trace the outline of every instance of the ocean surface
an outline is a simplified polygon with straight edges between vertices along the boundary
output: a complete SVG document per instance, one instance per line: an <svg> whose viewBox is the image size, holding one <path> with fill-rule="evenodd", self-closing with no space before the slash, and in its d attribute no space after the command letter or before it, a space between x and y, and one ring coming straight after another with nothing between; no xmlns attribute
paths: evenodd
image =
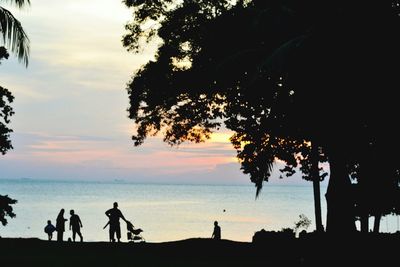
<svg viewBox="0 0 400 267"><path fill-rule="evenodd" d="M135 227L143 229L142 236L149 242L159 242L179 240L198 237L206 238L211 236L213 229L213 222L217 220L222 230L222 238L238 241L250 241L255 232L262 229L278 231L285 227L293 228L301 213L305 215L313 222L307 230L312 232L315 228L312 184L306 185L281 185L265 184L259 197L255 199L255 188L251 185L176 185L142 184L111 182L67 182L24 180L0 180L0 195L7 195L19 201L13 206L17 217L9 220L7 227L0 226L0 237L34 237L42 239L48 239L43 230L48 219L54 224L61 207L65 209L65 217L69 220L69 210L74 209L81 219L83 224L82 233L85 241L108 241L108 230L103 230L103 226L107 223L108 219L105 214L115 201L119 203L119 207L126 219L131 221ZM398 217L392 216L382 218L381 227L381 232L396 232L399 227ZM326 216L326 203L324 199L326 187L322 186L321 191L322 215L324 223ZM125 223L121 221L122 241L127 241ZM63 239L71 238L71 232L67 228Z"/></svg>

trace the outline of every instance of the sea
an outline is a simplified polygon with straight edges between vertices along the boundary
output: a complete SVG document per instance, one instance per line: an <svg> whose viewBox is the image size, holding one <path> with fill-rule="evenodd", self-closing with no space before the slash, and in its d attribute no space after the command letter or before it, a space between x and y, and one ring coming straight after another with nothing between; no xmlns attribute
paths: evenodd
<svg viewBox="0 0 400 267"><path fill-rule="evenodd" d="M311 224L306 230L310 232L315 230L314 207L312 185L279 185L266 183L259 197L254 196L256 192L254 185L200 185L178 184L140 184L116 181L108 182L62 181L44 181L27 179L11 180L0 179L0 195L6 195L18 201L13 207L16 217L8 220L8 224L4 227L0 225L0 237L48 239L43 229L49 219L54 224L60 209L65 208L65 217L69 220L69 212L72 208L80 217L83 225L82 232L84 241L108 241L108 230L103 228L108 221L105 211L111 208L114 202L118 202L120 209L127 220L131 221L135 228L142 228L142 236L146 242L163 242L181 240L191 238L210 238L213 230L214 221L218 221L221 228L222 238L236 241L251 242L254 233L262 229L269 231L279 231L283 228L293 228L300 215L304 215L311 220ZM387 216L382 219L381 232L394 232L399 230L399 220L397 216ZM322 216L324 223L326 218L326 203L323 197L327 186L321 186ZM127 241L127 231L124 222L121 222L122 241ZM73 236L67 226L64 239Z"/></svg>

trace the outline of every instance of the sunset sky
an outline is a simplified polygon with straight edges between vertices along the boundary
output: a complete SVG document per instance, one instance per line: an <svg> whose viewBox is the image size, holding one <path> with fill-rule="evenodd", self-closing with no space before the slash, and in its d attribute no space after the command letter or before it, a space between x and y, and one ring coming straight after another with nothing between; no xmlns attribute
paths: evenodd
<svg viewBox="0 0 400 267"><path fill-rule="evenodd" d="M16 113L12 118L11 127L14 131L12 138L14 148L0 159L1 178L22 178L74 180L109 180L120 179L128 181L149 182L176 182L199 183L250 184L249 177L240 171L240 166L235 157L235 152L228 140L230 133L226 131L219 132L213 136L212 140L204 144L185 144L177 148L163 143L160 137L148 139L142 147L134 148L131 138L134 128L133 122L127 118L128 96L125 87L135 70L152 58L156 45L150 45L139 54L128 53L122 46L121 41L125 23L132 18L131 12L120 1L108 0L71 0L65 1L43 0L37 1L33 0L31 6L19 11L5 4L21 22L31 41L31 54L28 69L21 64L12 56L0 66L0 84L12 91L15 97L13 106ZM301 178L289 178L299 183Z"/></svg>

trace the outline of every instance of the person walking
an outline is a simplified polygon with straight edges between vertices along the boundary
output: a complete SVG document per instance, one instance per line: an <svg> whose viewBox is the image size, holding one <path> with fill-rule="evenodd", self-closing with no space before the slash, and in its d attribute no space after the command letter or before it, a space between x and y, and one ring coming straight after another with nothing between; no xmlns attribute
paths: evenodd
<svg viewBox="0 0 400 267"><path fill-rule="evenodd" d="M65 229L65 222L68 220L64 218L64 209L61 209L57 217L56 222L57 240L58 241L63 241L63 236Z"/></svg>
<svg viewBox="0 0 400 267"><path fill-rule="evenodd" d="M119 220L120 218L127 222L127 221L120 210L118 208L118 204L119 203L115 202L113 204L113 208L106 211L105 213L106 215L109 219L109 232L110 242L115 242L114 234L115 235L116 235L118 242L120 242L121 234L120 224Z"/></svg>
<svg viewBox="0 0 400 267"><path fill-rule="evenodd" d="M217 221L215 221L214 224L214 230L211 238L215 239L216 240L220 240L221 238L221 230L220 226L219 226Z"/></svg>
<svg viewBox="0 0 400 267"><path fill-rule="evenodd" d="M72 230L72 238L73 242L75 242L76 236L76 234L78 234L82 243L83 239L83 236L82 236L80 228L83 227L82 223L79 216L76 214L75 214L74 210L70 210L70 216L71 214L70 220L69 229Z"/></svg>

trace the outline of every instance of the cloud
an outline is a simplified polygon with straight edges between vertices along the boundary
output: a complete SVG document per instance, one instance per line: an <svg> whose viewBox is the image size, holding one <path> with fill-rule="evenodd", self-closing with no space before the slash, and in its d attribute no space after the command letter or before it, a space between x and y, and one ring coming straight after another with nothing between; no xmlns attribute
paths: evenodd
<svg viewBox="0 0 400 267"><path fill-rule="evenodd" d="M171 148L156 138L148 140L146 144L140 147L136 147L125 145L118 139L98 136L80 136L64 135L56 136L46 133L25 133L23 134L15 134L14 139L16 149L8 153L0 162L0 167L2 171L2 178L17 178L26 177L42 179L110 180L117 179L126 181L154 183L175 183L252 185L249 175L244 175L240 168L240 164L233 155L225 154L216 154L211 150L210 155L206 156L208 150L206 149L196 157L196 149L201 150L201 144L188 145L182 149ZM281 162L277 162L274 167L273 172L266 186L270 184L299 184L310 185L310 182L303 180L299 172L292 177L280 179L279 169L283 167Z"/></svg>
<svg viewBox="0 0 400 267"><path fill-rule="evenodd" d="M128 96L126 90L126 84L137 69L153 57L155 44L139 54L133 54L126 51L121 42L125 23L132 18L131 12L119 1L83 0L58 1L43 0L32 3L31 7L23 11L11 9L21 21L31 40L31 54L29 68L25 68L13 57L3 62L1 66L0 78L2 85L10 89L16 98L13 104L16 113L12 119L12 128L19 133L44 131L56 135L68 134L73 135L98 135L124 138L129 136L122 136L117 127L127 122Z"/></svg>
<svg viewBox="0 0 400 267"><path fill-rule="evenodd" d="M11 90L16 97L13 106L16 113L12 118L11 126L14 130L12 137L14 149L0 160L1 178L14 178L27 177L55 179L125 179L131 181L249 184L249 177L243 174L236 158L236 152L228 140L232 133L226 130L214 133L206 143L196 144L183 144L177 148L168 146L160 137L150 138L140 147L134 147L131 138L134 125L127 117L128 97L126 90L126 84L137 69L153 57L158 43L152 43L139 54L128 53L122 46L121 39L124 33L124 24L132 18L131 12L119 1L91 0L74 0L64 1L42 0L32 2L32 6L24 11L10 9L21 22L31 39L31 54L29 68L24 68L14 57L2 62L0 75L1 85Z"/></svg>
<svg viewBox="0 0 400 267"><path fill-rule="evenodd" d="M50 169L55 166L66 175L70 173L76 175L77 170L82 169L85 173L87 169L97 170L102 169L109 173L123 177L131 177L133 173L140 173L142 177L170 177L182 175L190 179L190 173L199 173L208 174L220 164L236 162L232 152L228 153L224 144L219 147L214 143L215 150L208 151L207 144L192 144L178 149L170 147L162 142L159 138L149 139L147 143L140 147L134 147L130 140L121 141L120 139L100 136L57 135L41 132L34 132L30 133L13 133L14 149L4 157L3 162L12 163L20 162L26 170L24 177L29 176L32 166L46 163ZM73 165L75 170L70 172Z"/></svg>

